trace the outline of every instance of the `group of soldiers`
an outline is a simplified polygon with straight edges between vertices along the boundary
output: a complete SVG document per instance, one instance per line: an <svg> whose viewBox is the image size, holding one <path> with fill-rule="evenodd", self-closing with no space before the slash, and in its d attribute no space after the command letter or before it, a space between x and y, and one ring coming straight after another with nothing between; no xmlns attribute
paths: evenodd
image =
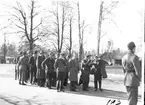
<svg viewBox="0 0 145 105"><path fill-rule="evenodd" d="M105 69L105 64L111 64L102 59L96 56L93 60L91 55L87 55L85 59L81 62L83 63L79 63L78 57L76 53L72 53L72 55L71 56L67 56L66 53L63 53L59 54L56 56L53 52L49 53L50 54L46 56L43 51L37 52L39 51L36 51L32 54L28 53L24 51L22 54L21 52L17 58L17 61L15 71L15 79L18 79L20 85L26 85L29 81L31 84L32 85L37 85L41 87L48 87L50 90L52 87L56 87L58 92L62 91L66 91L64 87L68 85L68 81L70 81L70 90L72 91L76 91L77 87L78 86L82 85L82 90L84 91L88 91L89 85L89 80L90 74L93 74L94 76L94 87L96 92L98 89L98 83L100 91L102 91L101 84L102 77L107 79L107 75ZM78 75L81 71L81 75L78 79Z"/></svg>

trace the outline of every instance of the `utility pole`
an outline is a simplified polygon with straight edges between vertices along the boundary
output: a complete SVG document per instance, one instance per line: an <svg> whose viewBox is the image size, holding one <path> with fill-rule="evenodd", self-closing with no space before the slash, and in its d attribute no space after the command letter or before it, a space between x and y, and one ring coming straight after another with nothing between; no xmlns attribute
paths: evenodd
<svg viewBox="0 0 145 105"><path fill-rule="evenodd" d="M102 20L103 6L104 1L101 1L100 8L99 20L98 25L98 29L97 42L97 56L99 56L100 45L101 31Z"/></svg>

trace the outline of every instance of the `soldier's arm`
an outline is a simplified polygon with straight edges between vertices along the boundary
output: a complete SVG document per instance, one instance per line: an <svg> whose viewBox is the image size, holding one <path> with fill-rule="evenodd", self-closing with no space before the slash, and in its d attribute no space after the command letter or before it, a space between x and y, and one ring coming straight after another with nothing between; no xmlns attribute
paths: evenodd
<svg viewBox="0 0 145 105"><path fill-rule="evenodd" d="M39 57L37 57L36 60L36 67L39 68Z"/></svg>
<svg viewBox="0 0 145 105"><path fill-rule="evenodd" d="M54 64L54 68L57 69L58 67L58 59L56 59Z"/></svg>
<svg viewBox="0 0 145 105"><path fill-rule="evenodd" d="M123 71L125 74L125 60L126 59L122 58L122 63Z"/></svg>
<svg viewBox="0 0 145 105"><path fill-rule="evenodd" d="M136 55L133 60L133 64L135 69L136 74L138 77L140 81L141 78L141 68L140 64L139 59Z"/></svg>
<svg viewBox="0 0 145 105"><path fill-rule="evenodd" d="M48 61L47 57L41 64L41 67L44 68L45 68L46 61L47 63Z"/></svg>

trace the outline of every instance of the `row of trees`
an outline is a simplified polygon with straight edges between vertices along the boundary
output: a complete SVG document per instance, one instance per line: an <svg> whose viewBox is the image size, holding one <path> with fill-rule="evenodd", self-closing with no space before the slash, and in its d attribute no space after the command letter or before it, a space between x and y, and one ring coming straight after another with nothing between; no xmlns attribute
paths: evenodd
<svg viewBox="0 0 145 105"><path fill-rule="evenodd" d="M85 20L81 20L81 13L80 9L79 2L67 1L53 1L52 3L53 5L51 9L45 12L49 15L47 16L42 16L41 13L43 10L40 9L37 2L34 0L30 0L30 3L26 11L20 2L16 2L16 6L10 7L14 11L10 13L11 18L10 19L12 23L12 28L16 30L15 34L19 34L20 35L22 40L25 44L22 45L29 45L29 49L31 53L32 53L35 47L35 42L39 40L43 42L47 40L49 42L58 53L58 54L62 52L63 46L64 48L65 46L69 53L70 56L71 54L73 45L72 34L73 30L73 26L75 22L78 24L78 34L79 42L78 40L79 48L79 54L80 62L82 58L83 60L84 50L84 46L83 48L84 42L84 32L88 25ZM106 19L112 20L106 17L109 13L110 15L112 11L115 8L118 3L119 2L111 2L111 3L108 7L103 6L104 2L102 1L100 5L100 12L98 24L98 40L97 53L99 56L100 41L101 37L105 34L102 34L102 22ZM38 23L38 19L39 17L40 21ZM65 43L67 41L70 43Z"/></svg>

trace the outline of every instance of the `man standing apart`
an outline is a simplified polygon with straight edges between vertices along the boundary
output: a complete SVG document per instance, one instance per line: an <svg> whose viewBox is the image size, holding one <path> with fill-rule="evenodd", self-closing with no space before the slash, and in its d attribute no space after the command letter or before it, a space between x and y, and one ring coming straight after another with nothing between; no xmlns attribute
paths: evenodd
<svg viewBox="0 0 145 105"><path fill-rule="evenodd" d="M51 89L52 84L52 80L55 78L53 78L54 74L54 62L55 62L54 58L54 54L52 53L50 53L49 57L44 60L41 65L44 70L46 64L47 68L47 70L46 74L47 82L46 80L48 88Z"/></svg>
<svg viewBox="0 0 145 105"><path fill-rule="evenodd" d="M56 60L54 65L56 70L57 78L57 92L63 91L64 93L64 86L63 88L64 84L65 74L66 65L65 58L64 60L65 55L63 52L60 57L57 59Z"/></svg>
<svg viewBox="0 0 145 105"><path fill-rule="evenodd" d="M141 75L141 69L139 61L139 57L138 56L133 53L135 53L135 49L136 47L134 42L130 42L127 47L128 47L128 52L122 59L122 63L124 74L125 72L124 84L126 87L126 88L128 95L128 103L129 101L128 105L137 105L138 93L138 87L140 83L141 77L140 79Z"/></svg>

